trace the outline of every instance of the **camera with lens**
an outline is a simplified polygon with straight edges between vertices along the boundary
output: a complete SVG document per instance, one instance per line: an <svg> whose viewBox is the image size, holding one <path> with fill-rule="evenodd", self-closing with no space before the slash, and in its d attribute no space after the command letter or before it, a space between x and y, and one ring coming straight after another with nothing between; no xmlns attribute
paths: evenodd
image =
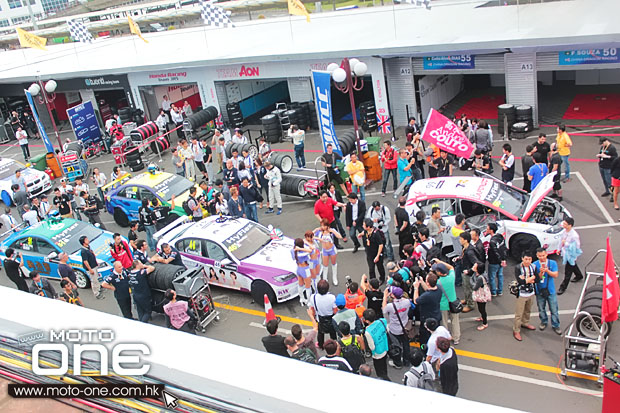
<svg viewBox="0 0 620 413"><path fill-rule="evenodd" d="M382 230L384 222L384 221L385 220L381 219L377 221L377 228L380 230Z"/></svg>
<svg viewBox="0 0 620 413"><path fill-rule="evenodd" d="M353 282L350 276L348 275L346 276L345 277L345 281L346 279L345 283L347 290L350 287Z"/></svg>

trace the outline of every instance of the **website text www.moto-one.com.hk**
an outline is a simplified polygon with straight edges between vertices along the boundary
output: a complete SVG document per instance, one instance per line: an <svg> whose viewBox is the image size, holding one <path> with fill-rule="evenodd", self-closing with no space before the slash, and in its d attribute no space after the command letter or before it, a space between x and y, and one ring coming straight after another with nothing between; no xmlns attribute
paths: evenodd
<svg viewBox="0 0 620 413"><path fill-rule="evenodd" d="M164 384L8 384L8 391L9 395L16 398L161 398L164 390Z"/></svg>

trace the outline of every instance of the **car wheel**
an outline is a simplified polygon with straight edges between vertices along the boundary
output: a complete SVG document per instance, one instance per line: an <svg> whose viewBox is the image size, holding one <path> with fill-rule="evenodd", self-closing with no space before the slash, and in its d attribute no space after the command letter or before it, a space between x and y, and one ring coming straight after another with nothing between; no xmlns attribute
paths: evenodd
<svg viewBox="0 0 620 413"><path fill-rule="evenodd" d="M595 323L595 325L586 315L580 315L575 322L576 328L580 335L594 340L598 339L599 331L601 324L601 307L597 305L590 305L579 310L584 311L590 314ZM612 323L606 323L606 329L604 329L604 335L605 337L611 332Z"/></svg>
<svg viewBox="0 0 620 413"><path fill-rule="evenodd" d="M509 250L510 250L511 254L516 260L520 260L523 252L528 251L533 254L536 249L540 247L540 243L534 236L525 234L519 234L521 235L516 235L511 238Z"/></svg>
<svg viewBox="0 0 620 413"><path fill-rule="evenodd" d="M597 297L601 300L602 300L603 292L603 285L593 285L593 286L586 288L585 292L584 293L584 302L586 298L593 297Z"/></svg>
<svg viewBox="0 0 620 413"><path fill-rule="evenodd" d="M261 304L264 302L264 295L267 294L269 301L273 304L277 302L277 299L275 293L270 285L266 282L262 280L254 280L251 285L251 295L253 299L256 303Z"/></svg>
<svg viewBox="0 0 620 413"><path fill-rule="evenodd" d="M127 216L123 210L119 208L114 208L114 212L113 216L115 221L119 226L124 227L128 227L129 225L129 220Z"/></svg>
<svg viewBox="0 0 620 413"><path fill-rule="evenodd" d="M8 191L3 190L1 194L0 195L1 198L3 203L8 207L11 207L12 205L13 204L11 195L8 192Z"/></svg>
<svg viewBox="0 0 620 413"><path fill-rule="evenodd" d="M76 283L77 287L81 289L85 289L90 287L90 278L83 271L79 270L75 270L76 278Z"/></svg>

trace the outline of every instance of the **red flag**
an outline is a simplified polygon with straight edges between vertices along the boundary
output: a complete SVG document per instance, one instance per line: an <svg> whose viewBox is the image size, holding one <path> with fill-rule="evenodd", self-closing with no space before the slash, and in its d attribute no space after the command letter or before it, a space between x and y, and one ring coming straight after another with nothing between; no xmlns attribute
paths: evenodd
<svg viewBox="0 0 620 413"><path fill-rule="evenodd" d="M620 300L620 287L618 283L617 275L609 238L608 236L607 241L607 245L606 258L604 272L604 283L602 307L602 322L610 322L618 319L618 308Z"/></svg>
<svg viewBox="0 0 620 413"><path fill-rule="evenodd" d="M440 149L460 157L469 158L475 149L473 145L459 127L450 120L435 110L431 109L421 137L428 142L434 144Z"/></svg>

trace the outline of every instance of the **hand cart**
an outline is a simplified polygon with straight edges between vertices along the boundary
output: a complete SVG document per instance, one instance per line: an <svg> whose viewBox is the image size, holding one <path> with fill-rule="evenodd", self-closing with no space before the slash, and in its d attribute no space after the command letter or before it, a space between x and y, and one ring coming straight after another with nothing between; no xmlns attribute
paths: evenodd
<svg viewBox="0 0 620 413"><path fill-rule="evenodd" d="M86 178L89 169L88 164L83 158L79 157L77 151L68 151L58 156L61 168L64 175L65 175L69 182L73 182L76 178Z"/></svg>

